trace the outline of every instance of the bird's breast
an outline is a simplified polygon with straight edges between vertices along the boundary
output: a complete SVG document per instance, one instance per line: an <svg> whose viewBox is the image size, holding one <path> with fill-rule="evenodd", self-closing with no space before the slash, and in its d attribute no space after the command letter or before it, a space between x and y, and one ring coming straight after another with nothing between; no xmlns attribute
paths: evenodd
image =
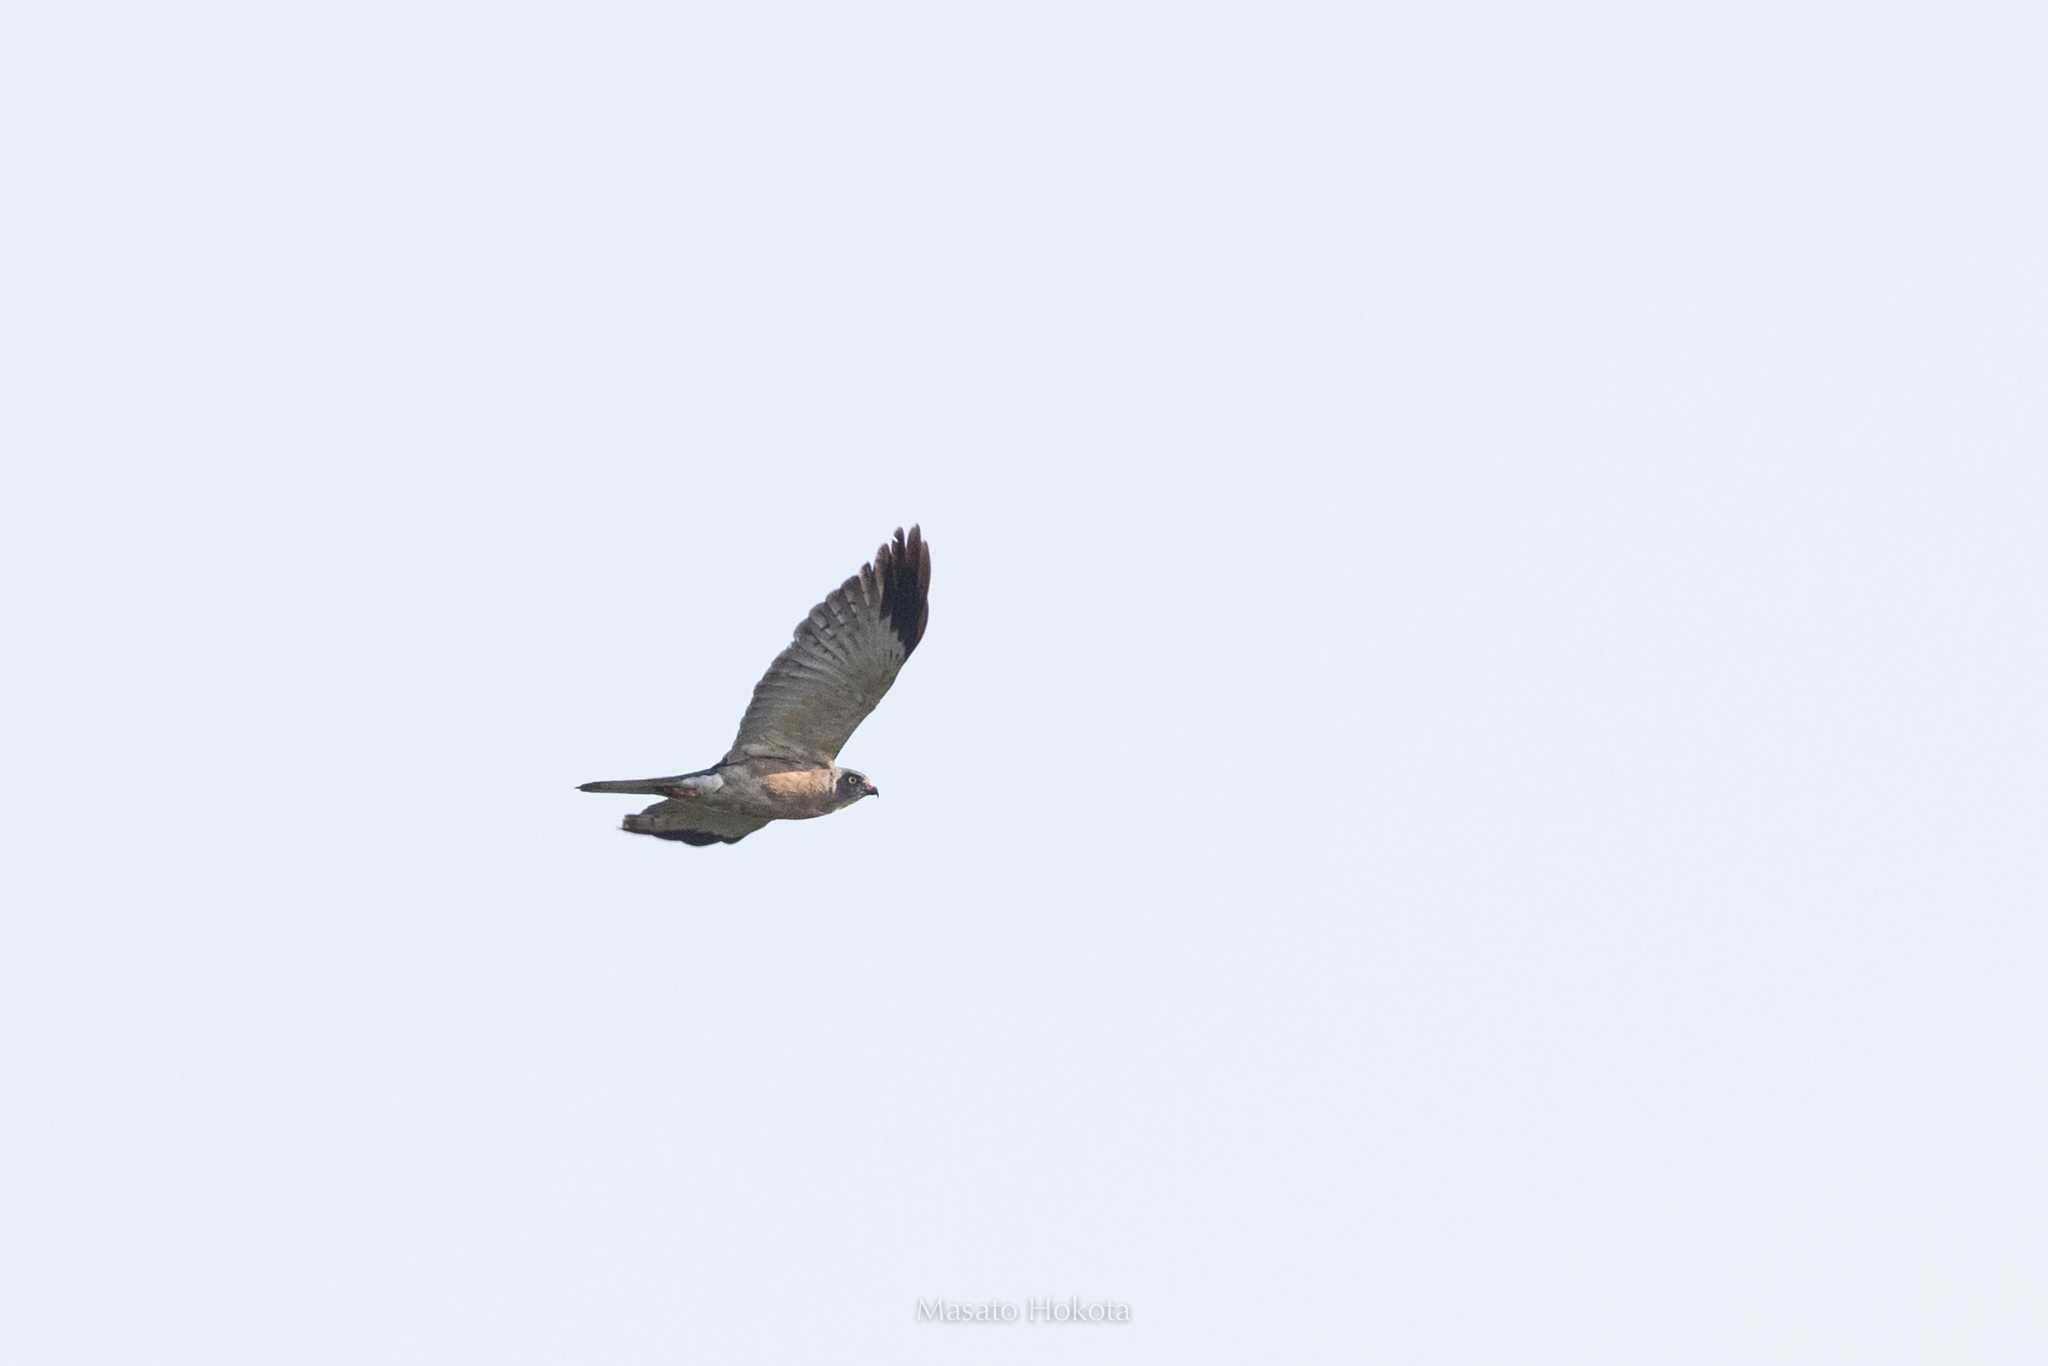
<svg viewBox="0 0 2048 1366"><path fill-rule="evenodd" d="M828 810L833 791L833 776L829 770L805 770L765 775L759 781L759 786L764 795L787 816L819 815Z"/></svg>

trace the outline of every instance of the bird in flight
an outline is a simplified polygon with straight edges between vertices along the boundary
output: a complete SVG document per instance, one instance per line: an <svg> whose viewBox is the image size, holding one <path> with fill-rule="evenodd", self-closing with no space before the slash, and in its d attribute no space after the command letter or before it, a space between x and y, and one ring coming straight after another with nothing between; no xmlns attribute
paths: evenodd
<svg viewBox="0 0 2048 1366"><path fill-rule="evenodd" d="M923 636L927 621L931 555L918 526L900 529L861 570L824 598L796 627L791 644L778 655L757 684L730 751L713 767L669 777L585 783L580 791L650 795L665 798L623 821L624 830L697 846L735 843L774 820L808 819L837 811L879 791L865 774L836 765L838 751L886 693Z"/></svg>

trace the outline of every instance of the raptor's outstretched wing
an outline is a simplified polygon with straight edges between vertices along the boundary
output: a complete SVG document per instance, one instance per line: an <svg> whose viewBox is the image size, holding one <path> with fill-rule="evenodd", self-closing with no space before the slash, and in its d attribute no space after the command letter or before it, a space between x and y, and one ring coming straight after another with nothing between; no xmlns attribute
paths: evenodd
<svg viewBox="0 0 2048 1366"><path fill-rule="evenodd" d="M774 757L829 766L854 730L876 706L923 635L927 623L930 555L917 526L906 535L899 527L892 542L881 546L873 561L831 593L796 626L792 643L775 659L755 689L726 763L752 757Z"/></svg>
<svg viewBox="0 0 2048 1366"><path fill-rule="evenodd" d="M622 828L629 832L644 834L698 846L720 843L732 844L764 826L768 821L723 810L699 798L668 799L623 819Z"/></svg>

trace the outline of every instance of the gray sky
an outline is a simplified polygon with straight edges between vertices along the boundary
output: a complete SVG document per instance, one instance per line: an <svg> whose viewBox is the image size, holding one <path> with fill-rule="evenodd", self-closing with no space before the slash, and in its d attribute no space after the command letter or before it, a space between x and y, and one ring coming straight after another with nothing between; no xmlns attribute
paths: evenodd
<svg viewBox="0 0 2048 1366"><path fill-rule="evenodd" d="M432 5L38 7L0 40L9 214L4 290L9 891L0 990L8 1100L0 1357L19 1362L367 1363L2022 1362L2048 1344L2042 974L2048 262L2039 23L2018 8L1641 7ZM918 519L936 547L930 635L846 755L887 797L707 851L618 834L628 804L572 785L713 762L788 627L896 526ZM1130 1325L919 1325L919 1298L1127 1302Z"/></svg>

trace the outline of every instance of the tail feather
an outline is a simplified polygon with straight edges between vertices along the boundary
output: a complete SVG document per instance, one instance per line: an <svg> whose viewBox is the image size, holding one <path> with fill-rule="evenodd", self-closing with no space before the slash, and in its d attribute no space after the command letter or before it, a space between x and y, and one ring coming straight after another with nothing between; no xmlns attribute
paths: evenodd
<svg viewBox="0 0 2048 1366"><path fill-rule="evenodd" d="M581 784L577 790L585 792L645 795L668 795L684 784L686 779L695 775L687 774L658 778L600 781Z"/></svg>

